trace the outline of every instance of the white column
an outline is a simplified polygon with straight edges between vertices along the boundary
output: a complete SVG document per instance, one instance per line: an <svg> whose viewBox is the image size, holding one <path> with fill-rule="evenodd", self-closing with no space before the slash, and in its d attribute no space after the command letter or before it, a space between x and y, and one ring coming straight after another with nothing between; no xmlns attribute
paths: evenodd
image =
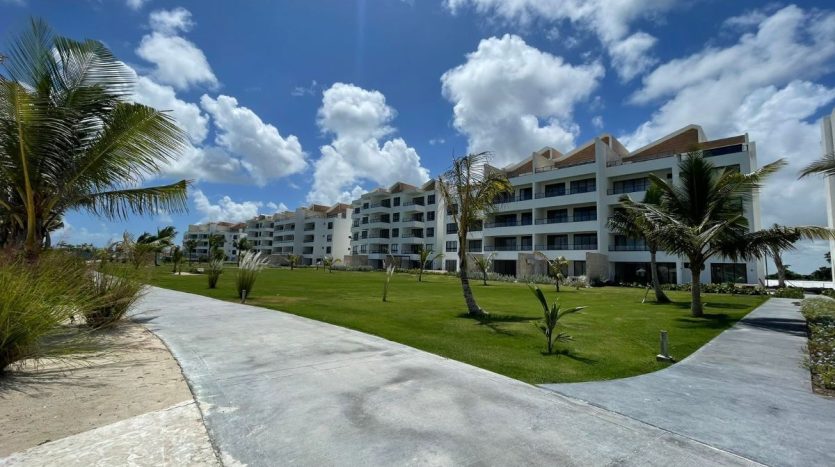
<svg viewBox="0 0 835 467"><path fill-rule="evenodd" d="M822 121L822 155L832 154L835 153L835 139L832 134L835 134L835 110L833 110L832 115L824 117ZM826 200L826 204L828 223L828 228L835 228L835 181L832 176L825 177ZM835 241L830 240L830 258L835 257ZM833 275L833 283L835 283L835 272Z"/></svg>

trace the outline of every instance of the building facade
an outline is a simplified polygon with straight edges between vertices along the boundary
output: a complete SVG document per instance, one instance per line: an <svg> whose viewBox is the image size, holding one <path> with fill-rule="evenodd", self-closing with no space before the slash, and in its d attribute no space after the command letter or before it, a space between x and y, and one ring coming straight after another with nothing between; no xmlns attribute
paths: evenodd
<svg viewBox="0 0 835 467"><path fill-rule="evenodd" d="M474 255L492 255L494 272L521 277L546 272L546 263L533 254L538 251L550 258L563 256L569 260L569 275L616 282L642 282L649 277L649 254L644 242L611 233L607 227L608 219L619 206L622 195L641 201L649 184L649 173L677 183L680 158L692 149L701 149L714 165L749 172L757 168L755 144L745 135L709 141L699 126L690 125L631 153L611 135L602 135L564 155L553 148L544 148L524 160L503 169L514 189L512 194L500 200L479 226L474 226L468 237L468 251ZM380 267L389 255L416 267L416 251L422 245L446 255L431 266L437 269L457 270L458 241L455 221L444 205L433 180L420 188L400 183L368 193L352 203L351 263ZM760 261L740 263L721 258L712 258L701 273L703 281L755 283L765 275ZM690 281L690 271L682 258L659 252L657 259L662 282L683 283ZM760 228L759 201L756 192L744 205L744 215L753 231Z"/></svg>
<svg viewBox="0 0 835 467"><path fill-rule="evenodd" d="M217 222L212 223L189 225L187 230L183 237L183 250L186 255L190 255L186 246L187 241L192 240L196 242L196 247L191 253L191 260L198 260L207 259L211 257L209 239L213 235L219 235L223 236L223 242L221 246L228 261L236 261L239 253L237 249L237 242L242 238L246 238L245 224L241 223Z"/></svg>
<svg viewBox="0 0 835 467"><path fill-rule="evenodd" d="M314 265L328 257L342 260L350 251L350 227L351 223L350 208L347 204L337 204L333 206L314 205L271 215L261 215L246 222L247 237L253 250L269 255L273 264L286 264L290 254L300 257L300 265Z"/></svg>
<svg viewBox="0 0 835 467"><path fill-rule="evenodd" d="M822 119L821 128L822 133L821 137L822 153L823 157L831 157L835 152L835 109L833 109L831 116L826 116ZM831 176L826 176L825 179L827 218L828 216L828 226L830 229L835 228L835 179ZM830 256L835 259L835 240L830 240ZM833 283L835 283L835 268L833 268Z"/></svg>

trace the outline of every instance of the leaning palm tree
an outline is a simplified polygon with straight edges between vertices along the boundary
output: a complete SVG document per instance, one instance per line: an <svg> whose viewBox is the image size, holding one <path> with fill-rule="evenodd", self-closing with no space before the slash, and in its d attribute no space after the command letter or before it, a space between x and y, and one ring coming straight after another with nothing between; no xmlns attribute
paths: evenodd
<svg viewBox="0 0 835 467"><path fill-rule="evenodd" d="M488 256L480 255L471 255L472 260L474 265L482 275L483 285L487 286L488 273L492 265L493 258L496 253L492 253Z"/></svg>
<svg viewBox="0 0 835 467"><path fill-rule="evenodd" d="M187 140L185 135L171 116L155 109L128 101L133 94L134 74L101 43L93 40L78 41L54 35L44 21L32 20L30 28L10 44L0 77L0 202L1 218L10 220L7 242L16 247L22 247L30 258L36 258L50 230L70 210L81 210L110 220L126 218L130 214L178 213L186 210L188 181L183 180L169 185L138 187L145 178L159 173L162 167L178 156Z"/></svg>
<svg viewBox="0 0 835 467"><path fill-rule="evenodd" d="M825 176L830 176L835 175L835 153L827 153L819 159L811 163L802 169L798 178L803 178L815 174L821 174Z"/></svg>
<svg viewBox="0 0 835 467"><path fill-rule="evenodd" d="M548 274L555 279L554 280L556 292L560 292L560 285L565 279L565 274L562 272L567 269L569 262L564 256L558 256L553 259L549 259L544 253L537 251L533 253L534 255L546 261L548 266Z"/></svg>
<svg viewBox="0 0 835 467"><path fill-rule="evenodd" d="M491 211L497 198L511 191L512 187L504 173L494 169L488 165L489 153L483 152L454 158L451 168L438 177L438 184L442 195L457 225L459 273L463 293L469 315L486 315L485 311L478 306L473 295L469 282L467 241L470 228L486 213Z"/></svg>
<svg viewBox="0 0 835 467"><path fill-rule="evenodd" d="M443 253L432 254L434 253L431 247L427 248L428 247L421 246L418 251L419 259L419 273L418 278L419 282L422 282L422 275L426 267L426 263L434 263L435 260L441 257L443 257Z"/></svg>
<svg viewBox="0 0 835 467"><path fill-rule="evenodd" d="M193 239L189 239L184 242L184 246L188 255L188 259L189 267L191 267L194 252L197 246L197 241Z"/></svg>
<svg viewBox="0 0 835 467"><path fill-rule="evenodd" d="M159 254L164 250L172 246L177 232L174 226L168 226L158 230L156 235L145 232L136 239L137 244L147 245L146 249L153 251L154 257L154 265L159 267Z"/></svg>
<svg viewBox="0 0 835 467"><path fill-rule="evenodd" d="M658 274L657 262L658 242L654 235L655 229L643 213L627 209L620 209L615 211L608 221L609 229L616 233L635 239L642 239L650 254L651 283L654 291L657 303L670 303L671 301L662 290ZM661 205L662 192L652 184L647 190L643 200L643 204L654 205ZM629 199L627 194L623 198Z"/></svg>
<svg viewBox="0 0 835 467"><path fill-rule="evenodd" d="M630 210L635 210L645 217L655 230L655 238L661 247L669 253L687 257L691 273L691 315L698 317L703 315L701 296L701 272L709 258L716 256L745 260L764 257L776 240L759 232L750 232L747 220L743 215L743 206L765 179L785 165L785 161L781 159L748 174L729 169L719 170L698 151L685 155L679 165L681 184L677 185L653 174L649 175L650 181L663 192L660 205L634 202L628 199L621 200L622 206Z"/></svg>
<svg viewBox="0 0 835 467"><path fill-rule="evenodd" d="M786 285L786 267L782 260L782 254L786 251L796 250L794 243L802 239L811 240L830 240L835 239L835 230L818 226L785 226L774 224L771 228L760 231L759 235L764 243L768 243L768 248L776 266L778 278L778 287L783 289Z"/></svg>

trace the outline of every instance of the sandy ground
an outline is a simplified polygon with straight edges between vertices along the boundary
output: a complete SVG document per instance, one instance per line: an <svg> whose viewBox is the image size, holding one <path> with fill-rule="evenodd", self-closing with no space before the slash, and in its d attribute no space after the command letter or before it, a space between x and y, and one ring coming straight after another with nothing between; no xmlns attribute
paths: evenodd
<svg viewBox="0 0 835 467"><path fill-rule="evenodd" d="M126 323L115 330L102 334L102 339L117 344L105 352L74 362L49 362L41 364L39 368L7 373L0 382L0 457L38 445L150 412L192 401L192 395L176 362L161 341L139 324Z"/></svg>

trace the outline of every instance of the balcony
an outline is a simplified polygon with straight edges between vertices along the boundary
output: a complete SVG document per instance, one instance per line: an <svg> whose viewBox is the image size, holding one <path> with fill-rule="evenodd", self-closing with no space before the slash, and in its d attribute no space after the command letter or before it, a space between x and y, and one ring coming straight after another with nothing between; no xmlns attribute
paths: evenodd
<svg viewBox="0 0 835 467"><path fill-rule="evenodd" d="M554 244L536 245L536 250L548 251L563 250L597 250L597 243L588 243L566 244L559 244Z"/></svg>
<svg viewBox="0 0 835 467"><path fill-rule="evenodd" d="M401 238L424 238L423 232L419 231L415 231L411 232L407 231L401 234Z"/></svg>
<svg viewBox="0 0 835 467"><path fill-rule="evenodd" d="M487 245L483 246L483 252L491 252L520 251L533 251L533 245L525 243L520 245L515 244L505 245Z"/></svg>
<svg viewBox="0 0 835 467"><path fill-rule="evenodd" d="M532 219L524 219L520 221L512 220L506 221L485 223L484 227L488 229L495 228L509 227L520 226L527 226L532 225Z"/></svg>
<svg viewBox="0 0 835 467"><path fill-rule="evenodd" d="M501 196L494 199L494 204L507 204L509 203L526 201L533 199L533 194L523 194L516 196Z"/></svg>
<svg viewBox="0 0 835 467"><path fill-rule="evenodd" d="M537 225L550 224L554 224L574 222L579 222L596 221L598 216L594 215L570 216L564 216L549 218L542 218L535 221Z"/></svg>
<svg viewBox="0 0 835 467"><path fill-rule="evenodd" d="M607 192L608 195L612 195L632 193L645 191L649 188L650 184L648 180L643 183L636 183L625 186L620 186L608 189Z"/></svg>
<svg viewBox="0 0 835 467"><path fill-rule="evenodd" d="M556 190L552 191L539 192L535 194L535 198L538 199L549 198L554 197L565 196L569 194L568 190Z"/></svg>
<svg viewBox="0 0 835 467"><path fill-rule="evenodd" d="M645 245L609 245L609 251L649 251L649 248Z"/></svg>

